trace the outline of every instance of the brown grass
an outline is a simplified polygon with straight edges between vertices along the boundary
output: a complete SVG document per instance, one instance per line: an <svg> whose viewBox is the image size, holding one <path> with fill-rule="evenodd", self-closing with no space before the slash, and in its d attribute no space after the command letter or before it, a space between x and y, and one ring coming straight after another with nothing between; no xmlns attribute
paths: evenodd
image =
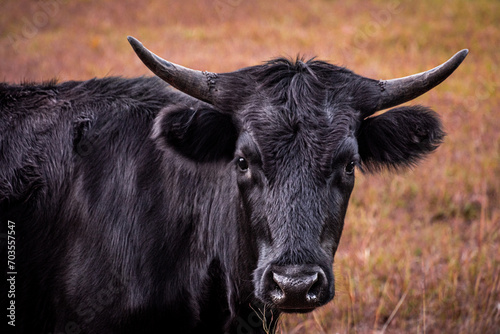
<svg viewBox="0 0 500 334"><path fill-rule="evenodd" d="M433 67L463 48L470 48L470 53L464 64L442 85L413 102L431 106L441 114L448 134L442 147L416 169L399 175L359 175L346 220L346 225L334 267L337 281L337 295L333 303L308 315L286 316L280 330L285 333L500 333L500 100L498 96L500 1L432 0L412 1L265 1L222 0L212 1L81 1L49 0L40 1L8 0L1 3L0 30L0 81L48 80L56 76L59 80L80 79L110 75L135 76L149 73L132 52L126 41L129 34L139 38L152 50L170 60L193 68L214 71L230 71L281 55L293 57L299 53L347 66L360 74L376 78L388 78L406 75Z"/></svg>

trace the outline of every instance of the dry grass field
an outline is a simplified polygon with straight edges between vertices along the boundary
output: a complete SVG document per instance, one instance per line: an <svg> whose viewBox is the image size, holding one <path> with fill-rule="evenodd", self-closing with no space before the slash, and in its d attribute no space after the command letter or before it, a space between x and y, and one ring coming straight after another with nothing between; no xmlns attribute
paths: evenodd
<svg viewBox="0 0 500 334"><path fill-rule="evenodd" d="M196 69L220 72L257 64L276 56L314 56L349 68L362 75L385 79L412 74L437 66L462 48L471 50L463 64L446 82L411 103L429 105L440 114L448 135L440 148L416 168L397 175L386 173L375 175L358 173L335 266L337 293L334 302L308 315L284 315L280 332L289 333L500 333L500 99L499 95L500 33L500 2L496 0L347 1L321 0L298 1L236 0L194 1L134 1L0 0L0 80L8 82L88 79L94 77L151 75L127 44L126 35L133 35L156 53L171 61Z"/></svg>

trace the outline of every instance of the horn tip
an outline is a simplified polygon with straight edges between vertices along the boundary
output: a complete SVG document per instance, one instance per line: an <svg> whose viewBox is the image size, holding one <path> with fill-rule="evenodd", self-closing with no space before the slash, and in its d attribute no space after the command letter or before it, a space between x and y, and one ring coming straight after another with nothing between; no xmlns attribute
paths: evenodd
<svg viewBox="0 0 500 334"><path fill-rule="evenodd" d="M464 49L460 51L454 56L457 57L460 61L461 63L466 57L468 55L469 51L468 49Z"/></svg>
<svg viewBox="0 0 500 334"><path fill-rule="evenodd" d="M128 36L127 39L128 41L134 49L137 47L142 46L142 43L138 40L135 38L131 36Z"/></svg>

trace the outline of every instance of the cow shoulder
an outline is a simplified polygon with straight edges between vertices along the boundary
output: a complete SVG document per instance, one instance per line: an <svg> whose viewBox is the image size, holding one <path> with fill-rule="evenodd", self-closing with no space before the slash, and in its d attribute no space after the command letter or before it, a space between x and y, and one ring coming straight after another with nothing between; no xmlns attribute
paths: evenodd
<svg viewBox="0 0 500 334"><path fill-rule="evenodd" d="M49 160L61 151L56 147L60 142L65 140L64 133L59 133L62 117L62 110L66 107L66 103L57 99L57 85L53 82L48 82L40 85L28 83L18 85L0 84L0 202L7 200L11 203L15 201L23 201L33 196L35 192L42 191L46 182L46 174L50 172L48 165Z"/></svg>

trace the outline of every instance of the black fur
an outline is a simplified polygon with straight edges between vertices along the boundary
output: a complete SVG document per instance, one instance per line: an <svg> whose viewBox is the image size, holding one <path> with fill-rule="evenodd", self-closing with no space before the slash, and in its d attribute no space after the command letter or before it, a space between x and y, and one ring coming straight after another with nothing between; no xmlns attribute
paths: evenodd
<svg viewBox="0 0 500 334"><path fill-rule="evenodd" d="M238 134L230 115L224 114L208 107L204 107L197 109L191 109L185 106L174 106L163 111L163 115L159 117L154 138L160 140L164 140L165 147L173 147L180 153L184 155L188 158L202 162L226 160L232 160Z"/></svg>
<svg viewBox="0 0 500 334"><path fill-rule="evenodd" d="M214 107L173 90L157 78L108 78L77 82L14 85L0 84L0 233L7 234L7 220L15 222L16 250L16 329L21 333L78 332L83 333L129 333L148 332L197 333L228 332L264 333L261 312L266 326L274 332L279 314L295 310L279 308L272 296L272 269L315 265L324 275L314 308L325 304L334 297L333 263L355 177L348 167L362 162L369 170L410 166L437 147L444 137L438 117L424 107L400 107L377 117L362 119L375 107L378 86L346 69L315 60L278 60L218 76L222 97ZM7 304L7 279L3 277L1 295L4 311ZM1 259L7 259L6 239L2 238ZM236 161L245 159L249 169L240 170Z"/></svg>
<svg viewBox="0 0 500 334"><path fill-rule="evenodd" d="M391 169L396 169L414 166L421 159L430 152L434 151L442 142L445 135L438 115L428 108L421 106L409 106L392 109L378 116L365 119L362 123L358 136L359 148L363 163L367 170L376 171L384 167Z"/></svg>

